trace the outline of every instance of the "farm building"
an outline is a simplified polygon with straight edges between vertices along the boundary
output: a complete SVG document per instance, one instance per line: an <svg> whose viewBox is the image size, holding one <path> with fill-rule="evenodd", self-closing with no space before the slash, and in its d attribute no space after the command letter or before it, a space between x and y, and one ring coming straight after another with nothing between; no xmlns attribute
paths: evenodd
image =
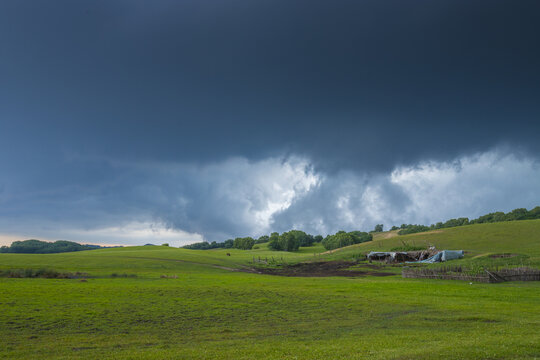
<svg viewBox="0 0 540 360"><path fill-rule="evenodd" d="M402 252L371 252L366 255L369 261L383 261L391 263L412 262L430 263L439 262L462 258L464 252L461 250L456 251L448 250L438 251L434 249L430 249L430 250Z"/></svg>

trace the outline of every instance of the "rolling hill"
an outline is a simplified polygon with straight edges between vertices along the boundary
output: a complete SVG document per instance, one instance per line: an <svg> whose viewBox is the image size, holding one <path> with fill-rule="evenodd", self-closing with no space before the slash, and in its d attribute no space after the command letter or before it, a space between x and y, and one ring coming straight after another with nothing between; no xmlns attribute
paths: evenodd
<svg viewBox="0 0 540 360"><path fill-rule="evenodd" d="M353 246L328 253L319 245L292 253L268 251L265 246L249 251L229 249L191 250L157 246L128 247L54 254L0 254L0 270L50 268L58 271L87 273L71 279L21 278L0 278L0 358L19 359L177 359L329 359L431 359L437 357L448 359L534 359L540 357L537 329L540 323L540 284L536 282L485 284L460 281L404 279L397 274L383 277L284 277L236 271L260 257L291 263L310 260L344 259L372 250L387 250L402 243L433 244L440 248L464 249L468 252L465 261L483 261L494 253L515 253L523 255L503 260L524 259L538 263L540 248L540 221L518 221L444 229L439 232L423 233L398 237L391 233L377 234L374 241Z"/></svg>
<svg viewBox="0 0 540 360"><path fill-rule="evenodd" d="M420 246L432 245L441 250L445 249L466 250L465 260L498 254L521 254L527 257L527 261L533 264L540 265L540 220L517 221L481 224L477 224L437 230L407 235L397 235L397 231L376 233L372 242L358 244L336 250L327 256L331 258L343 258L355 253L365 253L371 251L387 251L405 244Z"/></svg>

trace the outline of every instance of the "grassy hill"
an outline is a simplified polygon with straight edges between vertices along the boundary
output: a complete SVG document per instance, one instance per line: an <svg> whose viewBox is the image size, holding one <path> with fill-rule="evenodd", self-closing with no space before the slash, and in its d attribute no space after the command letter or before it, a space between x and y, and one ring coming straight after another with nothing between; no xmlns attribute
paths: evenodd
<svg viewBox="0 0 540 360"><path fill-rule="evenodd" d="M47 254L0 254L0 269L29 268L52 268L59 271L72 272L84 272L97 276L104 276L116 273L138 274L138 276L153 276L178 271L182 272L200 269L210 270L224 268L240 269L249 265L256 259L273 259L292 263L312 258L314 253L320 253L324 251L323 247L318 244L308 248L302 248L297 252L283 252L269 251L266 244L259 244L260 248L249 251L232 249L192 250L159 246L143 246L93 250L69 253Z"/></svg>
<svg viewBox="0 0 540 360"><path fill-rule="evenodd" d="M401 236L397 235L397 231L387 232L375 234L373 242L358 244L339 249L328 256L332 258L343 258L359 252L380 251L388 251L393 248L406 244L418 246L434 245L437 249L466 250L466 258L462 261L468 261L473 258L478 259L495 254L509 253L514 254L523 254L527 262L534 265L540 265L540 220L524 220L518 221L469 225ZM515 261L510 259L496 260L502 262Z"/></svg>
<svg viewBox="0 0 540 360"><path fill-rule="evenodd" d="M266 244L256 244L260 248L248 251L233 249L191 250L157 246L146 246L103 249L73 253L47 254L0 254L0 269L25 268L53 268L58 271L85 272L98 276L104 276L113 273L135 273L141 276L152 276L163 273L177 271L184 271L197 268L216 269L224 267L237 269L252 265L253 259L268 259L286 263L314 260L349 259L354 255L371 251L386 251L404 244L423 246L433 245L440 249L458 249L467 251L465 262L471 259L479 260L492 254L510 253L524 255L517 258L494 260L500 262L525 261L529 264L540 265L540 220L519 221L471 225L400 236L395 231L375 234L373 241L354 245L328 252L319 244L292 253L269 251Z"/></svg>
<svg viewBox="0 0 540 360"><path fill-rule="evenodd" d="M85 282L78 279L0 278L0 358L19 359L186 359L430 359L437 357L448 359L534 359L540 357L537 330L540 324L540 283L471 284L459 281L404 279L398 275L386 277L328 277L316 278L284 277L232 271L250 265L254 258L275 258L290 263L313 259L348 258L357 253L372 250L385 250L401 245L401 240L416 244L430 243L440 248L463 249L468 251L466 261L478 261L492 253L510 253L529 254L529 260L537 261L540 250L540 221L520 221L445 229L441 232L417 234L399 237L389 233L377 234L374 241L328 253L319 245L293 253L271 252L262 244L259 249L248 251L225 249L201 251L155 246L129 247L56 254L0 254L0 270L47 267L58 271L85 272L89 274ZM112 273L133 275L137 277L111 277Z"/></svg>

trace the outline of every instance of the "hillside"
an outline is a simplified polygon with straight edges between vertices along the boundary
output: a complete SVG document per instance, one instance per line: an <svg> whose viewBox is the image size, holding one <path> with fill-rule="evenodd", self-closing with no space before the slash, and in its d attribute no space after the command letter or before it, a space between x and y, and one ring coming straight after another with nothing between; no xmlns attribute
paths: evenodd
<svg viewBox="0 0 540 360"><path fill-rule="evenodd" d="M348 259L355 255L362 254L372 251L387 251L395 247L402 246L404 242L411 245L433 245L440 249L458 249L467 251L465 261L472 259L481 259L490 255L503 253L520 254L524 256L511 259L497 260L507 262L524 260L529 264L540 265L540 220L519 221L470 225L402 236L398 236L395 232L376 233L373 241L354 245L328 252L319 244L312 247L302 248L297 252L280 252L268 250L267 244L257 244L259 248L247 251L234 249L190 250L159 246L148 246L102 249L72 253L48 254L0 254L0 269L23 268L53 268L59 271L74 272L78 271L101 276L113 273L137 273L141 276L153 276L169 272L190 271L194 269L204 269L210 271L222 268L239 269L252 266L253 260L274 260L280 263L291 263L314 260Z"/></svg>
<svg viewBox="0 0 540 360"><path fill-rule="evenodd" d="M202 359L430 359L437 357L448 359L537 359L540 351L536 333L540 319L540 286L538 282L490 284L475 284L459 281L404 279L397 273L389 276L331 277L283 277L236 271L251 264L254 258L271 259L292 263L300 261L345 258L374 249L388 249L401 244L401 238L389 233L380 233L374 241L325 254L321 245L291 253L270 251L264 246L250 251L223 249L200 251L157 246L128 247L55 254L0 254L0 270L49 268L59 271L87 273L71 279L21 278L0 277L0 358L19 359L164 359L179 358ZM477 225L403 237L408 241L433 243L440 248L462 248L468 250L467 259L494 252L530 253L532 259L538 259L540 221Z"/></svg>
<svg viewBox="0 0 540 360"><path fill-rule="evenodd" d="M506 253L527 255L527 261L534 264L540 265L540 220L524 220L506 222L469 225L401 236L395 231L375 234L373 242L359 244L340 249L327 256L333 258L343 258L359 252L364 253L371 251L388 251L393 248L401 246L405 243L410 245L423 246L433 245L438 249L466 250L466 259Z"/></svg>
<svg viewBox="0 0 540 360"><path fill-rule="evenodd" d="M0 269L27 268L52 268L58 271L75 272L85 272L91 275L102 276L114 273L136 273L140 276L154 276L166 273L199 270L211 271L222 268L241 269L251 264L254 259L274 259L281 262L292 263L313 258L313 254L323 252L324 248L318 244L308 248L302 248L297 252L279 252L267 250L267 244L259 244L260 248L250 251L234 249L192 250L160 246L146 246L102 249L69 253L47 254L0 254Z"/></svg>

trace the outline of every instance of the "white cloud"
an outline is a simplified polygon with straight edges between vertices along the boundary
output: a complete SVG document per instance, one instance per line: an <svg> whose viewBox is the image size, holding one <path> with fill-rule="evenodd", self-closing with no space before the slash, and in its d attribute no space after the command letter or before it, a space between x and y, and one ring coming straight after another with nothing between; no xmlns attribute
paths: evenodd
<svg viewBox="0 0 540 360"><path fill-rule="evenodd" d="M427 224L463 216L472 218L494 211L509 211L518 207L530 208L540 204L540 168L534 159L496 150L458 158L447 162L427 161L411 166L400 166L387 173L370 175L350 170L333 173L315 172L308 159L302 157L268 158L253 162L240 157L203 165L180 163L116 163L105 166L110 177L87 186L61 186L37 193L28 191L12 192L1 200L0 225L4 234L52 239L63 239L94 243L120 244L169 243L176 246L203 240L219 241L238 236L257 236L274 231L285 231L295 228L322 235L340 230L370 230L379 222L387 227L404 223L418 223Z"/></svg>
<svg viewBox="0 0 540 360"><path fill-rule="evenodd" d="M508 211L518 207L532 207L540 204L540 169L538 165L533 159L493 151L470 156L466 156L451 162L426 162L413 167L401 167L393 171L390 176L390 182L405 192L410 200L410 204L405 209L404 218L414 219L419 222L434 222L461 216L476 217L485 213L498 210Z"/></svg>
<svg viewBox="0 0 540 360"><path fill-rule="evenodd" d="M473 218L494 211L508 211L520 207L530 208L540 205L540 168L537 162L533 159L499 151L491 151L469 156L464 156L448 162L425 161L413 166L401 166L386 174L380 174L369 177L360 173L342 172L321 176L322 183L307 196L293 205L289 210L282 213L276 222L282 224L282 229L293 226L303 228L312 232L331 233L341 229L354 229L371 230L378 223L386 224L386 228L404 223L415 223L428 224L463 216Z"/></svg>
<svg viewBox="0 0 540 360"><path fill-rule="evenodd" d="M22 192L14 194L12 204L6 203L5 209L16 204L19 209L28 209L19 213L8 213L9 217L0 218L0 224L5 232L21 234L21 229L37 238L63 239L89 242L134 244L168 242L180 245L206 240L222 241L229 237L252 235L257 236L269 232L272 227L275 214L282 212L318 185L319 179L306 159L298 157L279 158L275 157L254 161L239 157L213 163L200 165L185 163L136 163L106 162L103 166L113 172L112 179L105 179L84 189L77 186L65 186L38 193ZM101 160L89 159L92 164Z"/></svg>
<svg viewBox="0 0 540 360"><path fill-rule="evenodd" d="M110 227L86 230L74 229L62 230L62 234L66 237L73 240L84 242L91 242L101 244L119 244L142 245L148 243L159 244L168 243L172 246L182 246L190 243L203 241L202 235L195 233L190 233L180 230L170 228L161 223L147 222L132 222L123 225Z"/></svg>
<svg viewBox="0 0 540 360"><path fill-rule="evenodd" d="M197 167L177 164L173 169L168 169L169 175L181 184L184 201L181 218L177 217L178 213L172 212L165 214L161 212L157 215L176 227L209 234L211 239L220 236L260 235L270 231L274 215L287 209L296 201L317 186L320 180L311 167L307 160L299 157L283 158L272 158L251 162L244 158L234 158L218 163Z"/></svg>
<svg viewBox="0 0 540 360"><path fill-rule="evenodd" d="M8 245L15 241L35 238L46 241L64 240L64 239L81 243L113 246L114 245L143 245L149 243L158 244L168 243L172 246L181 246L195 242L203 241L202 235L194 233L190 233L180 230L169 228L162 223L146 222L133 222L125 224L111 227L89 229L73 228L67 228L61 225L53 228L47 227L16 235L10 235L0 234L0 245Z"/></svg>

